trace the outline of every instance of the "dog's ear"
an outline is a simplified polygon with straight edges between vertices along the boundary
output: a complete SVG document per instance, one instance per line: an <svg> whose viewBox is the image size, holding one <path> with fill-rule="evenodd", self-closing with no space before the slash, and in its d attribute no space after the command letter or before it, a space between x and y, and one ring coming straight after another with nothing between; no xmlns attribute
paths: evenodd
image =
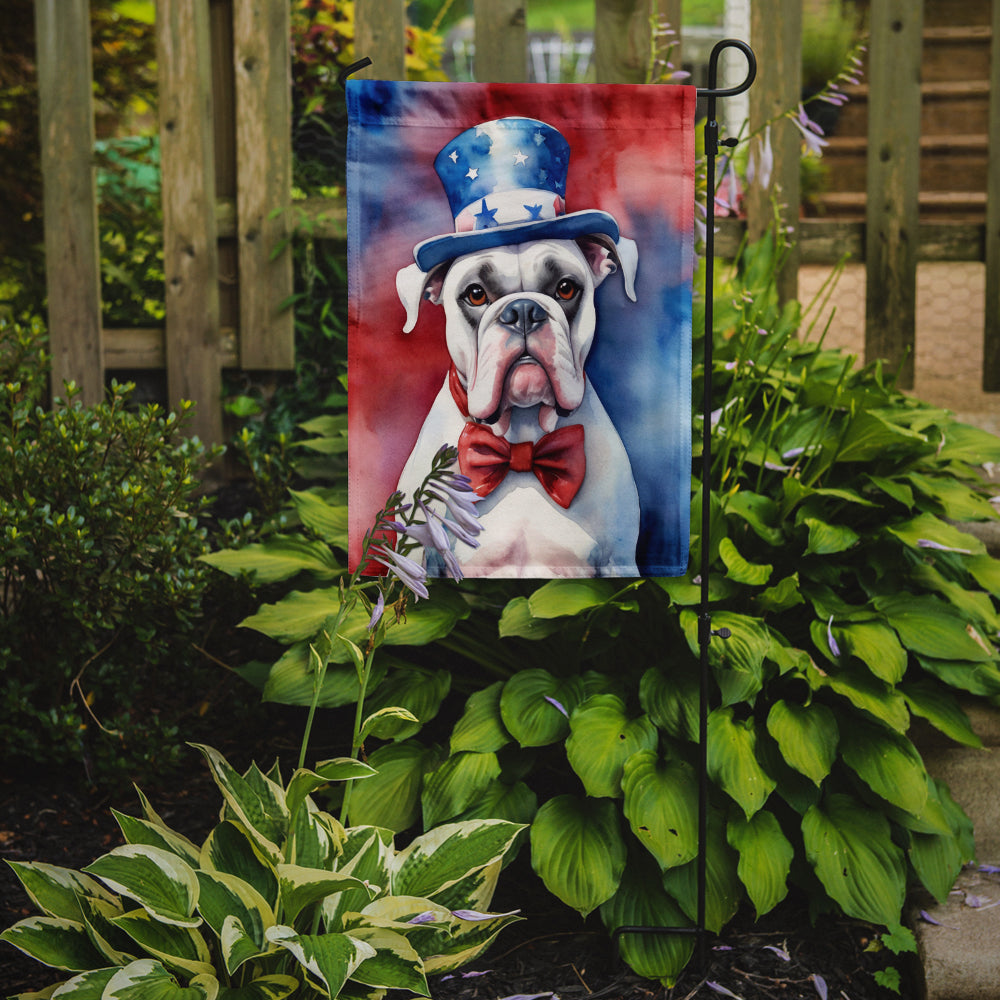
<svg viewBox="0 0 1000 1000"><path fill-rule="evenodd" d="M404 334L411 332L416 324L421 302L425 299L439 305L442 286L450 261L438 265L429 272L422 271L417 264L412 264L398 271L396 278L397 293L406 311L406 319L403 329Z"/></svg>
<svg viewBox="0 0 1000 1000"><path fill-rule="evenodd" d="M576 241L587 260L594 275L596 284L600 284L606 276L620 269L624 280L626 293L632 301L636 301L635 284L638 262L637 246L633 240L622 237L617 242L602 234L591 234Z"/></svg>

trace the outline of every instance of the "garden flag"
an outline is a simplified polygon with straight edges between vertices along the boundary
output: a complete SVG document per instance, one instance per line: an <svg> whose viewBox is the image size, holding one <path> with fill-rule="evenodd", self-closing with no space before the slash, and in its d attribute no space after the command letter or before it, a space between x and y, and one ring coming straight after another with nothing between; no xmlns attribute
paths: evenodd
<svg viewBox="0 0 1000 1000"><path fill-rule="evenodd" d="M442 445L458 446L460 471L470 478L482 529L477 549L456 538L453 551L466 576L553 577L680 575L687 569L691 475L691 313L694 195L694 88L669 86L458 84L349 80L348 199L349 299L349 503L351 566L360 560L363 534L397 487L412 497ZM443 568L428 561L428 575L443 575Z"/></svg>

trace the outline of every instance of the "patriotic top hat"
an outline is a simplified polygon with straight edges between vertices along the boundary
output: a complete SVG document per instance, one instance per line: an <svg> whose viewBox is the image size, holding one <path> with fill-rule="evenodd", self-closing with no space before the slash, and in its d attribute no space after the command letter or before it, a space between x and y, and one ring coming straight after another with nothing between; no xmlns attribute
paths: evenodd
<svg viewBox="0 0 1000 1000"><path fill-rule="evenodd" d="M507 117L473 126L453 139L437 155L434 166L445 189L455 222L455 232L424 240L413 249L418 268L426 272L441 263L464 254L488 248L512 245L544 238L572 239L586 235L602 234L617 243L621 233L612 215L595 209L565 214L565 195L570 146L558 130L542 121L523 117Z"/></svg>

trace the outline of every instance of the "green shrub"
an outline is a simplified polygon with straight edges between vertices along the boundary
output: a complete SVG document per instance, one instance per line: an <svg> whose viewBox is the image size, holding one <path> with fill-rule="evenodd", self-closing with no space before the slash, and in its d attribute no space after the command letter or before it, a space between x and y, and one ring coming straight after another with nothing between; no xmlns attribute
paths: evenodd
<svg viewBox="0 0 1000 1000"><path fill-rule="evenodd" d="M310 795L329 783L370 778L373 769L352 758L339 758L296 770L286 786L276 766L265 774L255 765L241 775L215 750L202 746L225 805L220 820L201 846L166 826L142 795L143 819L114 813L127 841L79 872L43 863L10 863L40 913L6 929L0 938L63 974L59 995L85 997L175 997L232 1000L333 997L380 999L390 988L428 997L427 974L454 970L477 957L517 913L487 913L503 860L522 828L505 822L451 824L397 849L388 830L361 826L346 828L315 804Z"/></svg>
<svg viewBox="0 0 1000 1000"><path fill-rule="evenodd" d="M41 350L41 324L0 324L0 587L0 670L3 676L0 738L5 758L60 763L81 759L96 772L123 769L132 761L176 752L176 734L167 716L158 714L157 695L192 662L187 639L197 623L207 574L196 558L207 550L206 531L197 521L205 502L193 499L208 455L202 444L184 434L188 404L168 415L155 406L129 408L130 386L113 384L104 403L83 407L72 384L50 410L43 407L46 359Z"/></svg>

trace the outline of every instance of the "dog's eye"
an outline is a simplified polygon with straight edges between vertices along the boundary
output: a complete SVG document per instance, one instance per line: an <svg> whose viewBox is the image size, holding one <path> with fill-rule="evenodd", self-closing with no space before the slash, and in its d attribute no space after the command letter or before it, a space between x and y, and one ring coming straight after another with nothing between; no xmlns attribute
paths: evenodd
<svg viewBox="0 0 1000 1000"><path fill-rule="evenodd" d="M469 304L475 307L483 306L488 302L487 294L484 288L478 284L472 284L466 288L461 297Z"/></svg>
<svg viewBox="0 0 1000 1000"><path fill-rule="evenodd" d="M569 278L563 278L556 287L556 294L559 299L566 301L573 299L579 291L579 285L573 280Z"/></svg>

